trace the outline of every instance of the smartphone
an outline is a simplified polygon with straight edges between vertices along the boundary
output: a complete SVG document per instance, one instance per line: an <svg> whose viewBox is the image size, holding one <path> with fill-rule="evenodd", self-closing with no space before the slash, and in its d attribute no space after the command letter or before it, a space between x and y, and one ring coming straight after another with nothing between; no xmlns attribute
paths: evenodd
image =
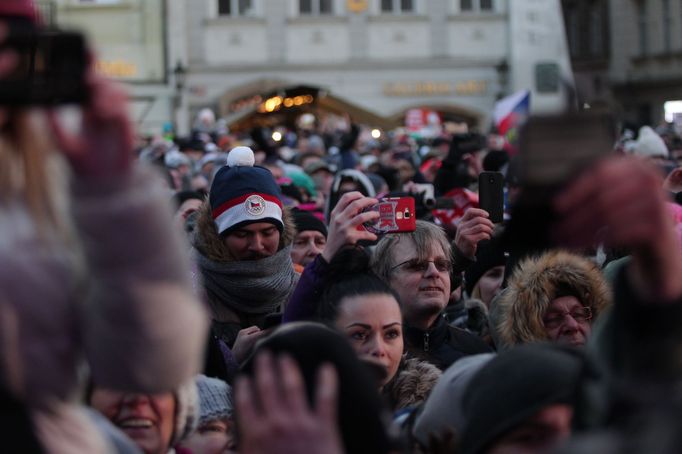
<svg viewBox="0 0 682 454"><path fill-rule="evenodd" d="M479 207L488 212L490 220L494 223L499 223L503 221L504 211L504 177L502 173L496 172L485 171L479 174Z"/></svg>
<svg viewBox="0 0 682 454"><path fill-rule="evenodd" d="M283 314L281 313L273 313L265 316L264 324L263 325L263 329L267 329L276 327L280 325L281 325L282 321Z"/></svg>
<svg viewBox="0 0 682 454"><path fill-rule="evenodd" d="M553 198L573 179L582 171L598 160L607 156L612 152L616 137L615 123L610 115L599 113L587 113L586 112L543 117L531 117L521 130L519 156L519 182L522 190L511 210L511 217L506 230L507 242L511 253L534 252L557 246L551 239L552 226L560 221L552 206Z"/></svg>
<svg viewBox="0 0 682 454"><path fill-rule="evenodd" d="M523 127L520 134L520 180L522 187L537 189L541 188L555 190L562 187L577 174L595 161L611 153L616 141L616 131L614 119L608 114L584 113L531 117Z"/></svg>
<svg viewBox="0 0 682 454"><path fill-rule="evenodd" d="M0 78L0 104L11 106L24 106L35 105L44 106L66 104L81 104L87 101L88 93L85 82L85 75L89 60L83 35L81 33L37 28L30 21L23 18L7 18L8 35L0 45L0 50L11 49L19 55L19 61L14 71L5 77Z"/></svg>
<svg viewBox="0 0 682 454"><path fill-rule="evenodd" d="M413 197L390 197L381 199L374 205L368 208L366 211L377 211L380 215L378 219L374 221L365 223L357 227L366 230L377 235L392 233L414 232L416 228L415 201Z"/></svg>

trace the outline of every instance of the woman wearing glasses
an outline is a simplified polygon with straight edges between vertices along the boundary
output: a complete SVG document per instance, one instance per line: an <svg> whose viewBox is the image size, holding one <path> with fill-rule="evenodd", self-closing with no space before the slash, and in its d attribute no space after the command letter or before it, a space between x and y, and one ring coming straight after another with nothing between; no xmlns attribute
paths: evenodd
<svg viewBox="0 0 682 454"><path fill-rule="evenodd" d="M504 346L508 346L538 341L547 341L578 346L584 345L590 336L592 323L610 303L611 299L610 291L598 267L585 258L564 251L550 251L536 258L529 258L519 264L509 281L508 287L499 297L500 322L498 326L500 338Z"/></svg>

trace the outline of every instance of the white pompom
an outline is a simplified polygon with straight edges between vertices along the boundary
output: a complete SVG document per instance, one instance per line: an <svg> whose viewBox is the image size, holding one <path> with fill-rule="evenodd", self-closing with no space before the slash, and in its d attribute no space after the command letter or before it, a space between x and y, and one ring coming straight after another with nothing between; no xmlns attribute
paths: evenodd
<svg viewBox="0 0 682 454"><path fill-rule="evenodd" d="M255 163L255 158L254 153L249 147L243 146L239 146L232 149L229 153L227 159L227 166L231 167L238 166L247 166L252 167Z"/></svg>

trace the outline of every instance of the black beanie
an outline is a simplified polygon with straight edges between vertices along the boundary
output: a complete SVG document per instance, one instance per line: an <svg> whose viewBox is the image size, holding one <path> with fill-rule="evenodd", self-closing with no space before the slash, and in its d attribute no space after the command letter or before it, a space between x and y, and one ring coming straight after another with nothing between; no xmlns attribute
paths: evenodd
<svg viewBox="0 0 682 454"><path fill-rule="evenodd" d="M317 231L323 234L326 239L327 235L327 229L324 223L309 212L300 210L295 208L292 211L293 216L297 232L299 233L305 231Z"/></svg>
<svg viewBox="0 0 682 454"><path fill-rule="evenodd" d="M284 325L259 344L256 350L243 366L242 373L249 375L253 374L255 355L264 350L270 351L276 356L282 353L288 354L297 362L304 380L309 403L313 404L318 370L323 363L330 363L335 367L338 377L338 422L345 453L387 454L392 448L386 429L386 423L390 416L386 413L379 395L377 381L369 368L362 363L346 339L338 333L318 323L303 322Z"/></svg>
<svg viewBox="0 0 682 454"><path fill-rule="evenodd" d="M525 344L501 353L482 368L471 380L465 391L462 405L466 423L462 439L462 454L476 454L482 452L503 435L533 416L546 406L563 403L571 405L575 402L583 360L581 353L568 347L546 344Z"/></svg>
<svg viewBox="0 0 682 454"><path fill-rule="evenodd" d="M475 285L483 275L489 270L497 266L506 265L507 257L502 246L501 237L494 237L490 240L484 240L479 242L477 246L476 261L470 264L465 271L465 289L469 297Z"/></svg>

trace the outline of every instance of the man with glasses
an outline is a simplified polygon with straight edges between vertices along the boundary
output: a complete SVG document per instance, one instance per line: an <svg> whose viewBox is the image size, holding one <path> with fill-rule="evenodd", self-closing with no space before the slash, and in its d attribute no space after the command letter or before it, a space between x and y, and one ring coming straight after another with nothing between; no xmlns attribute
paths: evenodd
<svg viewBox="0 0 682 454"><path fill-rule="evenodd" d="M610 303L610 291L598 267L587 259L567 252L552 251L535 258L529 258L519 264L509 281L507 289L501 294L496 302L499 306L500 314L500 323L498 327L501 341L504 345L499 347L541 341L546 341L577 346L584 346L591 333L591 326L594 320Z"/></svg>
<svg viewBox="0 0 682 454"><path fill-rule="evenodd" d="M461 329L449 326L442 314L450 299L452 266L451 257L451 247L443 230L434 224L423 221L417 221L416 230L411 233L403 233L383 236L376 247L372 260L372 267L399 295L403 313L405 326L404 331L406 350L430 362L443 370L462 357L468 355L489 352L489 348L481 339Z"/></svg>

